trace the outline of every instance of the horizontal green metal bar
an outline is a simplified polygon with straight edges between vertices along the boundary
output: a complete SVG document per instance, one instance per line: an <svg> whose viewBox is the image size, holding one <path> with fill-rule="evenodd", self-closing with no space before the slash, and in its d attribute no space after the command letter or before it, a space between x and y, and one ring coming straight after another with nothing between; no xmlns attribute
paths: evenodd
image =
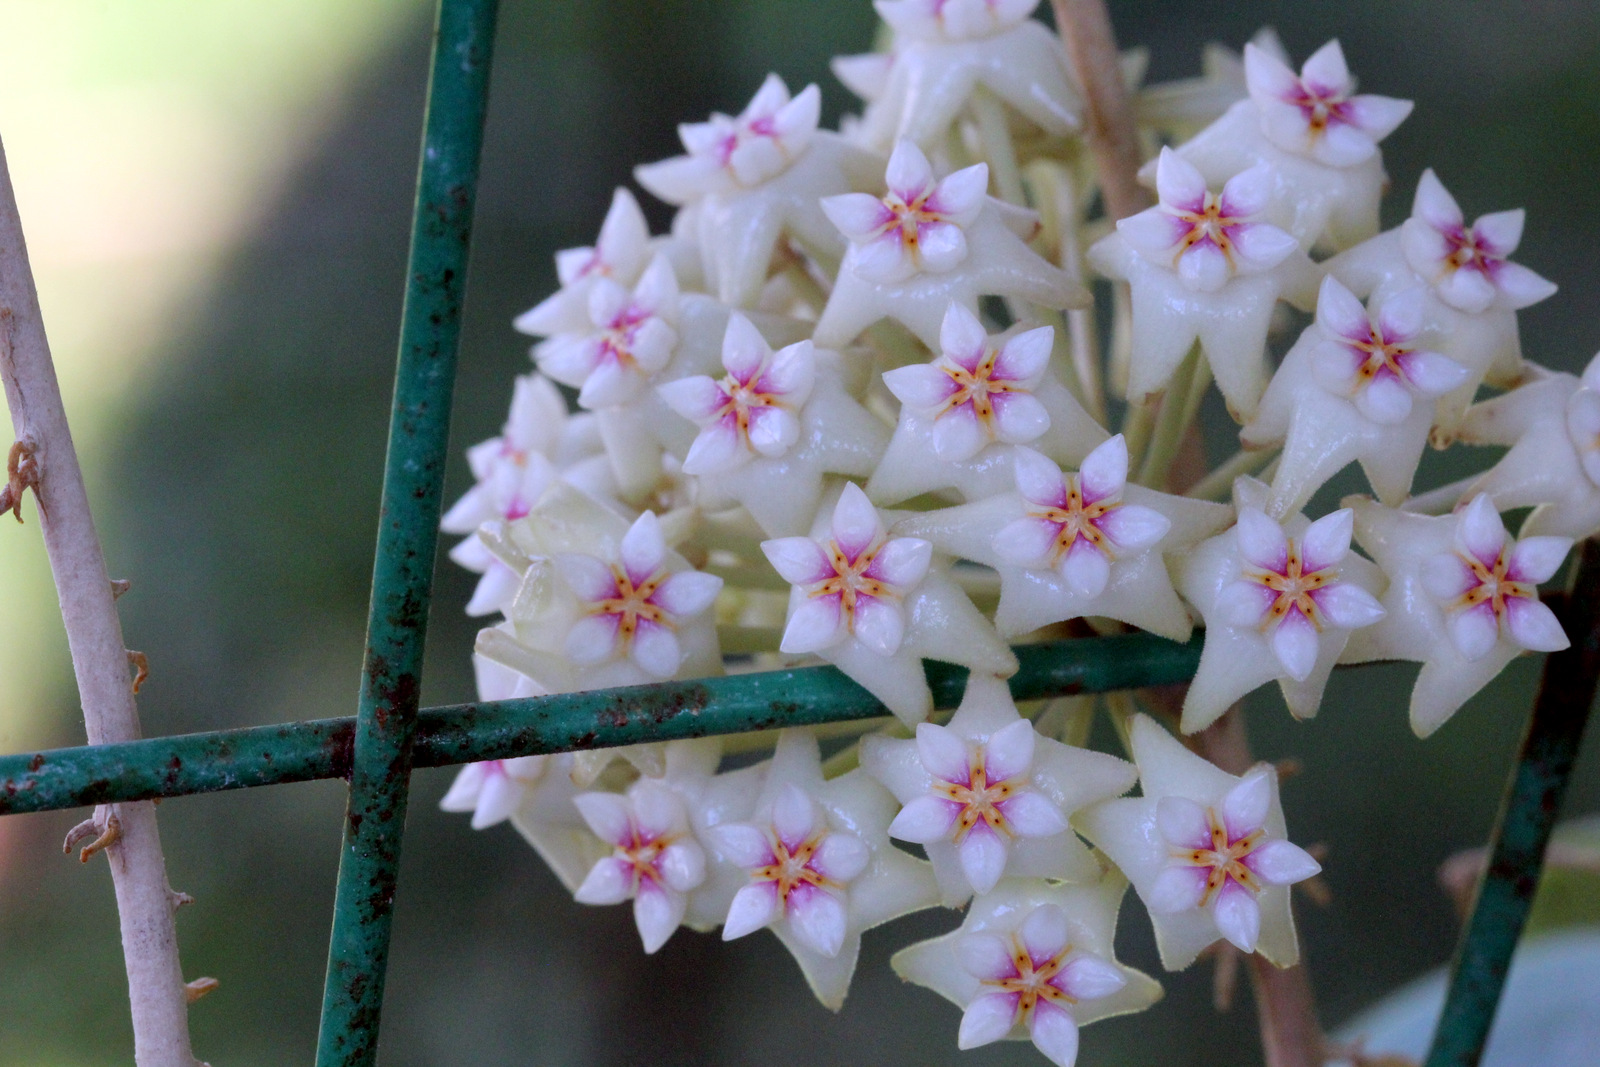
<svg viewBox="0 0 1600 1067"><path fill-rule="evenodd" d="M1482 1057L1516 945L1527 920L1540 879L1545 854L1600 682L1600 625L1592 614L1600 599L1600 546L1589 540L1583 546L1576 588L1569 597L1550 600L1568 635L1577 638L1571 648L1547 657L1542 681L1490 841L1490 855L1469 920L1458 946L1447 995L1425 1067L1476 1067Z"/></svg>
<svg viewBox="0 0 1600 1067"><path fill-rule="evenodd" d="M889 714L878 701L834 667L810 667L699 680L428 708L418 715L412 765L431 766L876 717ZM356 721L347 717L0 756L0 815L194 794L348 776ZM1192 678L1199 661L1201 635L1184 645L1142 633L1017 647L1020 669L1009 683L1017 700L1178 683ZM961 668L933 662L925 664L937 707L948 709L958 704L967 673Z"/></svg>

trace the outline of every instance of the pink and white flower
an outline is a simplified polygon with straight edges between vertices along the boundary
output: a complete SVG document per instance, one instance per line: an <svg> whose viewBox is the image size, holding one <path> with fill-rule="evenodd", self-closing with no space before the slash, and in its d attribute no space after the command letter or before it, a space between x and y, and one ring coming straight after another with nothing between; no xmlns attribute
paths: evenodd
<svg viewBox="0 0 1600 1067"><path fill-rule="evenodd" d="M1029 449L1017 449L1015 464L1017 488L1026 504L1027 515L1004 526L993 537L993 551L1006 562L1021 567L1056 570L1078 594L1092 598L1105 589L1118 556L1139 554L1158 544L1171 528L1171 520L1153 508L1123 502L1129 461L1125 438L1119 433L1096 448L1082 463L1079 473L1065 474L1051 461Z"/></svg>
<svg viewBox="0 0 1600 1067"><path fill-rule="evenodd" d="M1072 1067L1076 1060L1079 1038L1074 1012L1079 1002L1105 999L1122 990L1129 983L1121 968L1074 945L1066 913L1058 906L1049 903L1033 909L1009 937L994 933L972 933L956 943L956 955L963 969L979 981L981 993L965 1007L958 1035L958 1047L965 1051L1006 1038L1015 1028L1024 1027L1037 1049L1059 1067Z"/></svg>
<svg viewBox="0 0 1600 1067"><path fill-rule="evenodd" d="M1377 145L1410 114L1412 102L1376 95L1355 93L1355 85L1337 39L1322 46L1306 60L1299 76L1269 52L1253 44L1245 45L1244 58L1248 92L1259 110L1263 134L1278 147L1333 167L1352 167L1374 156Z"/></svg>
<svg viewBox="0 0 1600 1067"><path fill-rule="evenodd" d="M1326 338L1314 352L1312 368L1317 381L1330 392L1350 400L1365 419L1383 425L1395 425L1408 418L1415 398L1434 399L1461 385L1469 375L1468 369L1447 357L1425 348L1419 341L1425 313L1425 295L1420 286L1398 292L1369 311L1348 289L1330 275L1321 284L1316 321Z"/></svg>
<svg viewBox="0 0 1600 1067"><path fill-rule="evenodd" d="M640 395L653 377L668 365L678 344L679 292L673 269L664 255L657 255L631 292L607 277L596 279L588 295L589 330L558 334L534 347L533 354L541 370L552 379L579 389L578 402L584 408L597 409L622 405Z"/></svg>
<svg viewBox="0 0 1600 1067"><path fill-rule="evenodd" d="M1129 734L1131 751L1139 772L1142 797L1106 800L1075 817L1073 824L1125 874L1150 912L1163 965L1169 970L1182 970L1220 937L1247 953L1258 952L1277 967L1292 966L1300 955L1287 887L1316 874L1321 868L1305 851L1289 842L1274 767L1262 762L1240 776L1228 774L1190 750L1147 715L1135 716Z"/></svg>
<svg viewBox="0 0 1600 1067"><path fill-rule="evenodd" d="M936 181L928 159L915 144L902 140L893 150L885 176L889 192L881 199L860 192L825 198L821 203L826 214L855 247L853 270L863 279L884 284L902 282L920 273L942 273L952 269L968 257L966 230L976 220L986 201L988 178L988 164L975 164Z"/></svg>
<svg viewBox="0 0 1600 1067"><path fill-rule="evenodd" d="M597 862L574 894L579 903L598 905L614 904L633 899L635 920L647 954L657 951L684 920L688 894L706 880L706 854L693 835L683 801L667 784L646 777L633 785L626 796L602 792L583 793L572 799L594 835L612 847L613 853Z"/></svg>
<svg viewBox="0 0 1600 1067"><path fill-rule="evenodd" d="M1079 808L1126 791L1135 781L1132 766L1114 757L1072 747L1038 734L1030 721L1019 716L1005 681L977 673L970 675L961 706L948 726L919 723L914 741L871 736L861 743L861 768L888 788L904 806L889 827L889 836L924 846L948 906L959 906L974 893L988 893L1004 877L1046 876L1066 881L1085 882L1099 879L1100 868L1069 830L1068 818Z"/></svg>
<svg viewBox="0 0 1600 1067"><path fill-rule="evenodd" d="M1040 0L876 0L874 6L881 18L898 33L914 40L937 42L955 42L985 38L1012 29L1030 17Z"/></svg>
<svg viewBox="0 0 1600 1067"><path fill-rule="evenodd" d="M636 175L647 189L671 203L687 203L707 194L726 193L757 187L787 170L806 150L817 131L820 114L820 89L811 84L792 99L785 83L775 74L769 74L749 104L737 117L714 112L708 122L680 124L677 132L688 154L637 168Z"/></svg>
<svg viewBox="0 0 1600 1067"><path fill-rule="evenodd" d="M1215 614L1228 626L1254 629L1266 637L1283 671L1296 682L1308 679L1320 656L1320 634L1327 628L1347 631L1375 623L1385 612L1372 594L1344 578L1341 565L1349 553L1354 514L1343 508L1310 524L1300 538L1290 537L1278 523L1253 506L1240 509L1236 535L1242 565L1239 578L1221 589L1216 601Z"/></svg>
<svg viewBox="0 0 1600 1067"><path fill-rule="evenodd" d="M1055 335L1051 326L1027 330L996 345L987 335L976 315L954 302L945 314L940 336L941 354L930 363L906 366L884 372L884 384L911 412L932 423L931 440L938 459L953 462L968 460L992 443L1025 444L1035 440L1050 429L1050 414L1034 394L1048 368Z"/></svg>
<svg viewBox="0 0 1600 1067"><path fill-rule="evenodd" d="M545 776L550 757L546 755L531 756L476 762L463 767L440 803L441 810L454 813L472 812L471 827L477 831L502 823L517 810L526 794L537 786Z"/></svg>
<svg viewBox="0 0 1600 1067"><path fill-rule="evenodd" d="M1537 586L1554 576L1573 544L1571 537L1535 536L1516 541L1508 536L1489 496L1481 493L1459 514L1454 551L1435 555L1427 560L1421 575L1424 588L1444 607L1449 637L1461 655L1471 662L1482 658L1503 639L1525 649L1550 652L1567 648L1570 642L1554 614L1539 599Z"/></svg>
<svg viewBox="0 0 1600 1067"><path fill-rule="evenodd" d="M1243 952L1254 953L1260 933L1261 913L1257 898L1265 886L1287 886L1318 874L1321 866L1300 847L1270 833L1265 823L1273 797L1271 767L1257 766L1230 789L1219 804L1205 806L1183 795L1160 796L1156 805L1156 827L1169 852L1168 863L1151 885L1145 900L1152 912L1174 915L1198 909L1209 909L1217 928L1228 941Z"/></svg>
<svg viewBox="0 0 1600 1067"><path fill-rule="evenodd" d="M778 791L771 808L770 818L759 823L722 824L710 831L724 858L749 872L750 883L735 896L723 929L723 940L732 940L781 921L803 946L829 959L838 955L846 934L849 884L866 870L870 857L868 847L856 836L832 829L804 789L789 782Z"/></svg>
<svg viewBox="0 0 1600 1067"><path fill-rule="evenodd" d="M775 352L745 316L735 313L730 317L722 348L722 363L728 374L718 381L705 375L685 378L657 387L662 397L672 409L702 427L684 461L683 471L691 475L715 474L736 468L756 455L772 458L784 455L797 442L800 432L799 413L810 397L815 377L815 356L812 341L802 341Z"/></svg>
<svg viewBox="0 0 1600 1067"><path fill-rule="evenodd" d="M626 187L618 187L615 192L595 245L558 251L555 256L557 273L561 288L533 308L519 315L512 325L520 332L536 336L546 336L583 329L586 324L589 291L596 279L607 278L627 288L634 285L649 261L649 232L647 223L637 201Z"/></svg>
<svg viewBox="0 0 1600 1067"><path fill-rule="evenodd" d="M891 966L903 978L939 993L964 1011L957 1039L962 1050L1004 1039L1029 1040L1058 1067L1073 1067L1078 1050L1079 1028L1105 1018L1146 1009L1161 998L1161 988L1151 977L1115 962L1114 943L1117 914L1129 883L1113 868L1092 885L1060 885L1041 878L1011 879L971 903L958 930L908 947L892 957Z"/></svg>
<svg viewBox="0 0 1600 1067"><path fill-rule="evenodd" d="M876 510L858 486L847 482L833 513L830 538L788 537L763 542L761 548L780 575L794 587L788 621L780 647L786 653L817 652L852 638L881 656L893 656L900 648L906 625L902 601L928 572L933 546L918 538L889 538Z"/></svg>
<svg viewBox="0 0 1600 1067"><path fill-rule="evenodd" d="M625 657L654 678L669 678L678 671L684 656L675 632L686 621L708 611L722 587L722 578L693 570L667 571L666 548L656 516L647 510L635 521L622 539L617 559L603 560L587 554L563 553L555 557L557 573L578 599L581 618L570 628L565 641L565 654L576 664L594 664Z"/></svg>
<svg viewBox="0 0 1600 1067"><path fill-rule="evenodd" d="M1482 215L1468 228L1459 205L1430 168L1420 178L1411 216L1401 227L1401 243L1407 262L1447 304L1464 312L1477 314L1493 306L1515 311L1543 300L1556 291L1556 286L1529 269L1507 259L1516 249L1522 236L1525 213L1521 208Z"/></svg>
<svg viewBox="0 0 1600 1067"><path fill-rule="evenodd" d="M1298 242L1291 234L1261 219L1272 195L1274 177L1267 164L1259 164L1228 179L1220 194L1209 192L1200 171L1169 148L1162 148L1157 167L1158 205L1117 222L1117 230L1133 249L1150 261L1172 269L1189 290L1216 293L1238 274L1261 273L1279 265L1298 249Z"/></svg>

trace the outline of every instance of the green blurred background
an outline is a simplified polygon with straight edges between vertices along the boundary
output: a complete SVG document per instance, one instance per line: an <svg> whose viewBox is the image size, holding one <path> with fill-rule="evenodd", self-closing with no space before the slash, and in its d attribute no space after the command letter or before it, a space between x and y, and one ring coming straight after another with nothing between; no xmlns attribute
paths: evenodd
<svg viewBox="0 0 1600 1067"><path fill-rule="evenodd" d="M431 20L424 0L4 0L0 118L51 334L113 573L135 582L122 608L130 645L149 653L153 673L140 702L149 735L350 713L355 695ZM731 945L683 931L652 959L640 954L628 910L578 907L507 826L480 833L435 808L453 772L416 774L382 1041L386 1064L1042 1064L1026 1044L957 1053L955 1009L887 971L892 949L955 924L949 913L921 914L869 934L851 1000L838 1018L816 1006L778 943L762 934ZM458 447L497 433L525 347L508 322L553 287L552 251L591 241L611 192L635 163L675 153L674 123L740 107L770 68L796 86L820 82L831 120L852 101L825 69L830 55L868 48L876 22L867 0L504 0L455 421ZM1385 221L1403 218L1420 169L1432 164L1469 214L1525 204L1530 220L1518 259L1562 284L1559 295L1522 316L1529 356L1571 370L1599 348L1600 13L1593 4L1361 0L1341 4L1112 0L1122 43L1148 45L1155 80L1195 74L1205 41L1240 45L1260 24L1274 23L1297 60L1336 34L1367 89L1416 99L1417 111L1383 146L1395 187ZM1300 757L1307 769L1284 790L1297 841L1328 843L1332 906L1301 909L1310 958L1330 1025L1449 955L1457 924L1433 873L1448 854L1483 841L1537 676L1537 662L1519 662L1425 746L1404 725L1409 668L1339 674L1318 721L1293 724L1273 696L1255 700L1250 721L1260 755ZM222 988L191 1011L196 1050L217 1067L312 1061L343 798L337 782L170 801L161 810L172 884L197 898L178 918L187 974L218 976ZM0 1066L130 1063L125 987L107 870L63 858L58 841L81 812L0 819ZM83 741L37 525L0 527L0 751ZM1257 1062L1248 996L1226 1017L1211 1014L1208 968L1166 978L1168 1000L1149 1013L1088 1030L1080 1063L1189 1065ZM445 563L437 587L423 702L469 698L469 576ZM1567 814L1600 809L1600 742L1591 736ZM1129 907L1121 939L1127 961L1157 971L1147 921ZM447 495L469 484L458 448Z"/></svg>

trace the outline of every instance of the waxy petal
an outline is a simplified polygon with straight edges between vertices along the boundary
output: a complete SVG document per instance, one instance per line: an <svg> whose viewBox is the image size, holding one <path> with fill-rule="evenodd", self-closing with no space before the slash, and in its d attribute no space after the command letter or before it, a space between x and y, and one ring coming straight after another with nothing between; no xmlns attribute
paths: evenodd
<svg viewBox="0 0 1600 1067"><path fill-rule="evenodd" d="M1301 538L1302 570L1306 572L1321 570L1335 565L1344 559L1349 552L1353 528L1353 510L1345 508L1333 512L1311 523Z"/></svg>
<svg viewBox="0 0 1600 1067"><path fill-rule="evenodd" d="M954 950L958 961L969 974L981 980L1001 980L1016 976L1016 968L1013 961L1011 947L1006 940L992 934L974 932L955 941Z"/></svg>
<svg viewBox="0 0 1600 1067"><path fill-rule="evenodd" d="M876 510L862 489L855 482L846 482L832 516L831 532L834 539L849 558L853 560L884 533L883 526Z"/></svg>
<svg viewBox="0 0 1600 1067"><path fill-rule="evenodd" d="M660 529L659 521L653 511L645 511L634 522L622 539L619 550L620 560L630 579L637 585L647 580L661 567L665 552L665 542Z"/></svg>
<svg viewBox="0 0 1600 1067"><path fill-rule="evenodd" d="M1097 525L1108 536L1118 549L1124 552L1136 552L1152 547L1161 541L1171 529L1171 520L1155 509L1131 504L1119 507L1108 513L1098 521Z"/></svg>
<svg viewBox="0 0 1600 1067"><path fill-rule="evenodd" d="M1053 523L1033 518L1022 518L1006 524L991 539L991 548L1004 561L1025 567L1040 568L1048 565L1060 527Z"/></svg>
<svg viewBox="0 0 1600 1067"><path fill-rule="evenodd" d="M574 893L574 898L577 902L590 905L613 905L627 900L633 893L632 866L614 857L607 857L597 862Z"/></svg>
<svg viewBox="0 0 1600 1067"><path fill-rule="evenodd" d="M820 200L820 206L828 218L846 238L857 244L863 244L873 239L896 220L895 214L879 198L863 193L849 193L840 195L825 197Z"/></svg>
<svg viewBox="0 0 1600 1067"><path fill-rule="evenodd" d="M629 804L623 797L612 793L592 792L573 796L573 803L592 832L603 841L614 846L622 846L632 843L632 817Z"/></svg>
<svg viewBox="0 0 1600 1067"><path fill-rule="evenodd" d="M876 653L885 657L895 655L904 639L905 625L904 613L898 604L874 597L863 596L857 600L853 630L853 635L861 644Z"/></svg>
<svg viewBox="0 0 1600 1067"><path fill-rule="evenodd" d="M1093 1000L1110 996L1127 986L1127 978L1117 966L1095 956L1078 955L1068 961L1054 983L1077 1000Z"/></svg>
<svg viewBox="0 0 1600 1067"><path fill-rule="evenodd" d="M1213 609L1220 623L1239 628L1253 628L1262 623L1275 598L1273 592L1262 584L1253 581L1237 580L1225 585L1219 592Z"/></svg>
<svg viewBox="0 0 1600 1067"><path fill-rule="evenodd" d="M1171 262L1168 258L1172 250L1189 231L1189 224L1160 207L1154 207L1117 221L1116 228L1128 245L1141 254L1160 262Z"/></svg>
<svg viewBox="0 0 1600 1067"><path fill-rule="evenodd" d="M1162 870L1151 885L1145 899L1146 905L1153 915L1171 915L1181 913L1198 907L1206 889L1206 869L1189 866L1169 866Z"/></svg>
<svg viewBox="0 0 1600 1067"><path fill-rule="evenodd" d="M569 630L564 643L564 650L568 658L579 664L589 664L602 662L612 656L616 650L618 623L617 616L610 614L599 614L588 616L576 622Z"/></svg>
<svg viewBox="0 0 1600 1067"><path fill-rule="evenodd" d="M1420 350L1400 355L1397 359L1411 388L1423 396L1431 398L1443 395L1465 383L1469 376L1469 370L1454 360L1435 352Z"/></svg>
<svg viewBox="0 0 1600 1067"><path fill-rule="evenodd" d="M1085 503L1090 504L1117 497L1123 491L1127 478L1129 463L1129 454L1124 436L1120 433L1111 437L1091 451L1081 464L1079 474L1080 486Z"/></svg>
<svg viewBox="0 0 1600 1067"><path fill-rule="evenodd" d="M1051 423L1048 411L1038 399L1026 392L996 394L991 398L995 411L994 434L999 441L1009 444L1025 444L1036 440L1048 430Z"/></svg>
<svg viewBox="0 0 1600 1067"><path fill-rule="evenodd" d="M963 873L974 891L979 894L987 893L999 880L1004 871L1009 852L1006 842L999 837L983 822L979 822L956 847Z"/></svg>
<svg viewBox="0 0 1600 1067"><path fill-rule="evenodd" d="M1236 535L1242 556L1250 565L1283 574L1287 566L1287 540L1281 526L1257 508L1247 506L1240 509L1236 529Z"/></svg>
<svg viewBox="0 0 1600 1067"><path fill-rule="evenodd" d="M930 414L941 407L957 387L953 379L933 364L913 364L884 372L883 377L884 384L901 402L914 410Z"/></svg>
<svg viewBox="0 0 1600 1067"><path fill-rule="evenodd" d="M680 840L674 842L662 851L657 864L666 887L680 893L686 893L696 888L704 882L706 873L705 851L693 840Z"/></svg>
<svg viewBox="0 0 1600 1067"><path fill-rule="evenodd" d="M1158 159L1156 177L1157 190L1161 206L1186 212L1197 213L1204 210L1207 191L1205 180L1197 168L1168 147L1163 147Z"/></svg>
<svg viewBox="0 0 1600 1067"><path fill-rule="evenodd" d="M655 677L665 679L676 674L683 661L683 653L676 636L670 628L641 620L632 641L630 654L634 662L645 671Z"/></svg>
<svg viewBox="0 0 1600 1067"><path fill-rule="evenodd" d="M1232 227L1231 234L1239 267L1244 270L1257 272L1269 270L1282 262L1298 249L1298 241L1286 231L1267 223L1251 222Z"/></svg>
<svg viewBox="0 0 1600 1067"><path fill-rule="evenodd" d="M1157 828L1162 838L1170 845L1178 849L1202 849L1212 847L1210 821L1206 809L1189 798L1170 794L1159 799L1156 806Z"/></svg>
<svg viewBox="0 0 1600 1067"><path fill-rule="evenodd" d="M1032 910L1018 929L1018 936L1036 966L1060 954L1068 947L1070 940L1070 929L1066 914L1058 905L1046 904Z"/></svg>
<svg viewBox="0 0 1600 1067"><path fill-rule="evenodd" d="M1274 773L1271 769L1262 767L1248 772L1225 796L1221 806L1221 814L1231 841L1235 841L1263 827L1272 801L1272 781Z"/></svg>
<svg viewBox="0 0 1600 1067"><path fill-rule="evenodd" d="M1020 333L1009 339L1001 348L994 369L994 378L1020 383L1029 388L1037 384L1047 370L1054 344L1055 332L1053 327L1043 326Z"/></svg>
<svg viewBox="0 0 1600 1067"><path fill-rule="evenodd" d="M1288 885L1300 882L1321 872L1321 865L1303 849L1286 840L1268 840L1245 858L1245 864L1264 881L1273 885Z"/></svg>
<svg viewBox="0 0 1600 1067"><path fill-rule="evenodd" d="M997 806L1014 833L1023 838L1041 838L1053 836L1068 829L1067 819L1057 807L1036 792L1023 791L1008 799L1000 802Z"/></svg>
<svg viewBox="0 0 1600 1067"><path fill-rule="evenodd" d="M838 883L847 883L858 877L866 868L871 858L869 849L857 838L849 834L836 832L826 835L814 855L812 866L824 876Z"/></svg>
<svg viewBox="0 0 1600 1067"><path fill-rule="evenodd" d="M1253 217L1264 211L1270 202L1275 184L1275 178L1270 166L1265 163L1259 163L1231 177L1224 185L1219 200L1219 207L1223 215L1241 219Z"/></svg>
<svg viewBox="0 0 1600 1067"><path fill-rule="evenodd" d="M775 883L764 881L747 885L735 894L723 926L722 939L726 941L739 938L769 925L782 915L780 901Z"/></svg>
<svg viewBox="0 0 1600 1067"><path fill-rule="evenodd" d="M1554 652L1569 648L1570 642L1559 621L1549 607L1534 599L1519 597L1507 601L1507 627L1512 638L1524 648L1534 651Z"/></svg>
<svg viewBox="0 0 1600 1067"><path fill-rule="evenodd" d="M916 741L918 756L923 766L934 778L960 785L969 785L971 770L970 755L966 744L959 736L946 727L931 723L920 723L916 729Z"/></svg>
<svg viewBox="0 0 1600 1067"><path fill-rule="evenodd" d="M784 785L773 799L772 820L773 828L779 839L791 852L798 850L806 841L817 827L817 813L814 803L803 789L791 782Z"/></svg>
<svg viewBox="0 0 1600 1067"><path fill-rule="evenodd" d="M951 222L932 222L918 225L918 250L923 270L932 273L943 273L953 269L967 258L968 246L965 234L961 227Z"/></svg>
<svg viewBox="0 0 1600 1067"><path fill-rule="evenodd" d="M746 461L750 456L732 420L725 418L707 427L696 436L684 460L683 471L687 474L699 476L714 474L733 469Z"/></svg>
<svg viewBox="0 0 1600 1067"><path fill-rule="evenodd" d="M769 837L757 827L744 823L729 823L711 827L709 833L710 840L726 860L736 866L748 869L765 866L773 862L775 858Z"/></svg>
<svg viewBox="0 0 1600 1067"><path fill-rule="evenodd" d="M1078 1025L1068 1012L1047 1001L1041 1001L1037 1005L1029 1024L1030 1037L1036 1048L1057 1067L1071 1067L1075 1064L1079 1046Z"/></svg>
<svg viewBox="0 0 1600 1067"><path fill-rule="evenodd" d="M1507 577L1514 581L1541 583L1551 579L1565 560L1574 542L1570 538L1554 536L1535 536L1521 539L1511 551L1508 562Z"/></svg>
<svg viewBox="0 0 1600 1067"><path fill-rule="evenodd" d="M682 619L698 615L710 607L722 589L723 578L696 571L685 571L671 575L658 589L652 598L653 602L675 617Z"/></svg>
<svg viewBox="0 0 1600 1067"><path fill-rule="evenodd" d="M933 546L930 542L919 538L897 537L887 540L879 550L872 563L863 573L865 577L876 579L902 591L909 590L923 580L930 566Z"/></svg>
<svg viewBox="0 0 1600 1067"><path fill-rule="evenodd" d="M635 897L633 911L636 926L640 934L644 950L648 954L653 954L668 940L682 922L686 909L686 897L681 893L646 881L642 883Z"/></svg>
<svg viewBox="0 0 1600 1067"><path fill-rule="evenodd" d="M1019 492L1028 502L1044 507L1063 508L1068 497L1061 469L1041 454L1028 448L1018 448L1014 455L1015 483ZM1116 468L1115 457L1111 455L1102 471L1102 476L1114 475ZM1121 470L1126 473L1126 443L1122 447Z"/></svg>
<svg viewBox="0 0 1600 1067"><path fill-rule="evenodd" d="M1490 254L1504 258L1514 252L1520 242L1525 222L1525 211L1520 208L1482 215L1474 223L1472 229L1480 247Z"/></svg>
<svg viewBox="0 0 1600 1067"><path fill-rule="evenodd" d="M1495 277L1495 284L1504 298L1506 305L1513 310L1519 310L1540 302L1557 292L1557 286L1528 268L1516 263L1505 262L1500 264Z"/></svg>
<svg viewBox="0 0 1600 1067"><path fill-rule="evenodd" d="M936 189L925 204L927 209L938 213L957 226L966 226L975 220L987 197L989 172L987 163L979 163L954 172L938 182Z"/></svg>
<svg viewBox="0 0 1600 1067"><path fill-rule="evenodd" d="M1490 651L1498 641L1499 629L1493 610L1487 603L1457 611L1448 616L1446 626L1452 642L1463 658L1472 661L1480 659Z"/></svg>
<svg viewBox="0 0 1600 1067"><path fill-rule="evenodd" d="M800 421L789 411L777 408L758 408L750 411L749 441L751 448L763 456L774 458L784 455L798 440L800 432Z"/></svg>
<svg viewBox="0 0 1600 1067"><path fill-rule="evenodd" d="M1015 1011L1015 997L1004 993L987 993L979 996L968 1005L964 1011L958 1033L958 1049L965 1050L980 1047L1005 1038L1012 1028Z"/></svg>
<svg viewBox="0 0 1600 1067"><path fill-rule="evenodd" d="M1208 241L1202 241L1191 246L1179 256L1177 264L1177 276L1192 291L1211 293L1219 291L1232 277L1232 266L1223 252L1214 244Z"/></svg>
<svg viewBox="0 0 1600 1067"><path fill-rule="evenodd" d="M1242 952L1249 954L1255 951L1260 932L1260 909L1255 898L1246 890L1231 882L1219 891L1213 907L1215 920L1219 930L1227 940Z"/></svg>
<svg viewBox="0 0 1600 1067"><path fill-rule="evenodd" d="M790 584L803 586L822 581L835 573L827 552L814 540L808 537L795 536L775 539L762 542L761 547L764 554L781 577Z"/></svg>
<svg viewBox="0 0 1600 1067"><path fill-rule="evenodd" d="M1110 576L1110 562L1100 550L1086 540L1077 540L1061 559L1058 570L1062 577L1076 594L1086 597L1097 597L1104 591Z"/></svg>
<svg viewBox="0 0 1600 1067"><path fill-rule="evenodd" d="M837 597L820 597L806 600L794 609L789 617L780 645L780 651L793 654L816 652L834 645L845 636L844 621Z"/></svg>
<svg viewBox="0 0 1600 1067"><path fill-rule="evenodd" d="M742 384L747 384L757 376L763 364L771 355L770 348L755 326L743 315L736 312L730 315L722 345L722 364L732 377Z"/></svg>
<svg viewBox="0 0 1600 1067"><path fill-rule="evenodd" d="M1464 217L1455 199L1444 186L1432 169L1428 167L1420 178L1413 202L1412 216L1420 219L1433 229L1441 232L1464 227Z"/></svg>
<svg viewBox="0 0 1600 1067"><path fill-rule="evenodd" d="M1330 274L1324 278L1319 289L1316 313L1316 323L1332 338L1364 342L1371 339L1371 326L1367 310L1356 296Z"/></svg>
<svg viewBox="0 0 1600 1067"><path fill-rule="evenodd" d="M1286 673L1296 681L1304 681L1315 667L1320 648L1316 628L1296 609L1292 609L1281 620L1272 634L1271 645L1275 656Z"/></svg>
<svg viewBox="0 0 1600 1067"><path fill-rule="evenodd" d="M934 796L916 797L900 811L889 826L888 833L893 838L920 844L926 844L947 839L960 811L960 806L954 802Z"/></svg>
<svg viewBox="0 0 1600 1067"><path fill-rule="evenodd" d="M685 418L702 425L713 419L728 397L715 380L707 376L692 376L665 383L657 387L657 392L672 410Z"/></svg>
<svg viewBox="0 0 1600 1067"><path fill-rule="evenodd" d="M822 956L829 958L837 956L843 944L847 927L847 914L844 904L831 892L811 887L801 887L791 892L787 909L790 928L796 939Z"/></svg>
<svg viewBox="0 0 1600 1067"><path fill-rule="evenodd" d="M1502 521L1487 493L1479 493L1461 513L1457 530L1457 541L1461 548L1475 557L1486 566L1491 567L1495 564L1506 540L1506 533Z"/></svg>
<svg viewBox="0 0 1600 1067"><path fill-rule="evenodd" d="M1341 582L1317 591L1312 595L1315 603L1334 626L1344 629L1355 629L1373 624L1384 617L1386 612L1378 600L1365 590L1348 582Z"/></svg>
<svg viewBox="0 0 1600 1067"><path fill-rule="evenodd" d="M994 732L989 738L985 748L985 771L987 780L990 784L1020 778L1030 771L1034 756L1036 734L1031 720L1019 719Z"/></svg>
<svg viewBox="0 0 1600 1067"><path fill-rule="evenodd" d="M1472 569L1455 552L1435 554L1424 561L1420 573L1422 587L1434 598L1445 603L1452 601L1474 586L1476 582Z"/></svg>
<svg viewBox="0 0 1600 1067"><path fill-rule="evenodd" d="M596 602L617 596L619 592L614 572L609 565L592 556L573 553L554 556L556 571L562 581L580 599L589 602Z"/></svg>
<svg viewBox="0 0 1600 1067"><path fill-rule="evenodd" d="M942 354L970 370L980 360L987 343L987 335L979 319L959 302L951 301L941 322L940 345Z"/></svg>
<svg viewBox="0 0 1600 1067"><path fill-rule="evenodd" d="M934 182L932 168L923 152L911 141L899 141L890 155L885 174L885 181L889 190L908 203L922 195Z"/></svg>

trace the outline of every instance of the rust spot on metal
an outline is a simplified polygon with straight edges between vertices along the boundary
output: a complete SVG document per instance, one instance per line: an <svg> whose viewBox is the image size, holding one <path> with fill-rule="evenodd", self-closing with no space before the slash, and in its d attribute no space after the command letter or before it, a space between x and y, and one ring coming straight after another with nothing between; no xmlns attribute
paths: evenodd
<svg viewBox="0 0 1600 1067"><path fill-rule="evenodd" d="M36 753L30 760L28 764L28 768L30 772L36 772L45 764L45 758L43 753Z"/></svg>

